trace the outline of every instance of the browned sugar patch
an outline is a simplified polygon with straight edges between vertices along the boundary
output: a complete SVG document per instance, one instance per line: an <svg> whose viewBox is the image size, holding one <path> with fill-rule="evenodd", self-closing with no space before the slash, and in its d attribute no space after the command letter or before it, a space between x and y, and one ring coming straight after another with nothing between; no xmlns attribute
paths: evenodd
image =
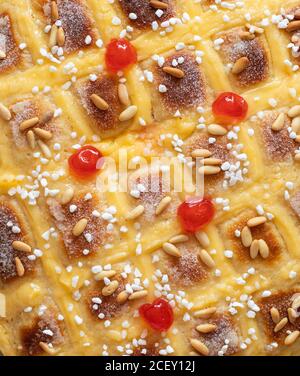
<svg viewBox="0 0 300 376"><path fill-rule="evenodd" d="M9 71L15 67L20 62L21 58L21 54L20 50L17 45L13 31L11 20L8 14L4 13L0 15L0 50L5 52L6 56L4 59L0 59L0 73Z"/></svg>
<svg viewBox="0 0 300 376"><path fill-rule="evenodd" d="M25 270L25 274L33 270L33 262L28 259L28 253L27 253L13 249L12 244L15 241L22 241L26 235L25 231L22 225L22 221L19 217L14 207L7 204L1 200L0 203L0 279L2 282L6 282L18 277L17 271L16 269L15 258L18 257L22 263ZM14 233L16 232L15 228L19 228L21 231L18 233Z"/></svg>
<svg viewBox="0 0 300 376"><path fill-rule="evenodd" d="M247 57L249 61L248 66L240 73L233 78L238 86L247 86L257 84L267 79L269 72L269 63L267 54L263 43L261 37L257 37L252 40L242 40L239 35L239 29L222 35L224 42L221 46L221 50L220 51L226 64L230 63L234 64L238 60L243 57Z"/></svg>
<svg viewBox="0 0 300 376"><path fill-rule="evenodd" d="M286 335L287 330L293 331L296 330L300 330L300 317L296 318L295 322L292 325L289 321L283 329L275 333L274 329L276 325L273 321L270 312L271 308L274 307L278 310L280 315L280 319L288 316L288 308L290 308L292 304L292 298L295 294L300 292L300 290L292 290L288 291L281 291L266 298L261 298L258 304L261 310L258 315L263 328L266 335L270 341L275 341L282 344L287 334Z"/></svg>
<svg viewBox="0 0 300 376"><path fill-rule="evenodd" d="M268 246L270 253L268 259L262 259L259 255L254 261L250 256L250 249L243 245L240 237L236 237L235 232L237 230L241 231L247 224L248 220L256 216L255 212L251 210L246 210L235 218L227 222L222 225L222 235L226 241L226 247L233 250L239 261L241 261L246 268L249 263L258 265L271 266L273 262L279 259L281 254L287 249L281 235L276 227L271 221L259 226L251 228L251 231L253 240L264 239Z"/></svg>
<svg viewBox="0 0 300 376"><path fill-rule="evenodd" d="M194 240L190 240L190 241L179 244L176 245L181 253L181 257L165 256L168 258L167 265L167 271L171 281L179 286L193 286L202 282L206 280L209 276L208 269L199 259L197 253L201 249L199 243Z"/></svg>
<svg viewBox="0 0 300 376"><path fill-rule="evenodd" d="M21 329L21 338L23 347L23 351L24 355L28 355L32 356L36 355L40 355L44 352L40 345L41 341L47 345L52 344L54 348L62 343L63 343L64 339L62 331L58 322L55 318L53 312L48 312L40 318L36 318L33 322L31 326L25 327ZM53 335L47 334L47 331L50 331Z"/></svg>
<svg viewBox="0 0 300 376"><path fill-rule="evenodd" d="M86 200L83 195L75 198L69 203L65 205L61 205L57 200L51 199L48 200L49 209L61 234L67 254L70 259L84 256L83 252L86 248L90 251L89 254L92 254L97 251L100 245L102 245L107 238L106 229L106 224L103 219L94 216L92 213L95 209L99 209L99 205L98 201L94 196L92 199ZM72 232L75 224L85 217L88 221L87 225L83 233L79 236L74 236ZM74 213L70 213L70 205L76 205L77 209ZM92 236L92 241L89 242L86 238L87 233Z"/></svg>
<svg viewBox="0 0 300 376"><path fill-rule="evenodd" d="M194 337L198 339L208 347L210 356L218 356L220 351L224 351L224 355L232 355L239 352L239 333L231 317L224 313L216 313L211 319L203 321L198 322L198 324L207 323L216 325L216 329L210 333L202 334L198 333L195 329ZM227 346L225 344L225 340L228 340L229 342Z"/></svg>
<svg viewBox="0 0 300 376"><path fill-rule="evenodd" d="M159 350L162 348L159 346L157 346L158 342L154 342L148 343L149 341L147 337L147 344L143 346L142 345L137 348L135 348L132 354L132 356L159 356Z"/></svg>
<svg viewBox="0 0 300 376"><path fill-rule="evenodd" d="M293 153L296 148L296 143L290 137L287 128L290 124L290 120L286 117L285 126L282 130L278 131L273 131L271 127L278 115L276 112L271 111L267 111L261 123L262 139L265 153L268 159L276 162L280 162L285 161L291 159Z"/></svg>
<svg viewBox="0 0 300 376"><path fill-rule="evenodd" d="M130 176L130 190L136 188L137 185L140 184L145 188L145 192L141 192L139 199L133 199L136 205L143 205L145 209L144 211L143 218L145 221L150 222L154 221L157 217L155 213L158 205L165 196L171 196L172 200L170 204L161 214L160 218L168 218L175 215L176 210L179 203L179 199L174 194L170 192L171 188L163 178L161 173L146 173L140 170Z"/></svg>
<svg viewBox="0 0 300 376"><path fill-rule="evenodd" d="M124 289L125 284L124 280L120 277L111 279L111 281L116 279L119 283L118 287L115 292L111 295L107 296L103 296L101 292L102 287L99 287L99 290L90 291L87 298L88 309L92 315L100 320L103 320L116 317L122 310L128 308L125 302L122 304L117 301L117 297ZM96 298L101 300L100 304L92 300ZM102 319L98 317L101 312L105 317Z"/></svg>
<svg viewBox="0 0 300 376"><path fill-rule="evenodd" d="M168 8L163 10L163 14L160 18L156 16L155 12L158 11L150 5L150 1L140 0L118 0L121 8L126 15L130 21L132 25L140 29L145 29L151 27L152 22L156 21L159 23L163 22L175 16L175 12L174 5L172 0L162 0L162 2L168 4ZM129 17L129 13L133 13L137 15L137 19L132 21Z"/></svg>
<svg viewBox="0 0 300 376"><path fill-rule="evenodd" d="M57 0L57 4L58 8L59 18L62 22L62 27L65 33L65 37L64 52L71 53L78 50L87 48L94 44L96 38L94 30L92 21L83 2L80 0ZM49 23L51 21L50 12L50 2L48 1L44 7L44 11L48 18ZM85 42L85 40L88 35L92 37L92 42L89 46Z"/></svg>
<svg viewBox="0 0 300 376"><path fill-rule="evenodd" d="M93 120L95 125L101 133L108 133L111 131L117 131L119 124L118 116L122 111L122 107L118 97L118 83L116 78L108 76L101 76L97 81L93 82L88 81L79 83L77 87L77 91L80 97L81 102L87 113ZM90 98L91 94L96 94L108 103L109 107L106 111L100 110L94 105Z"/></svg>
<svg viewBox="0 0 300 376"><path fill-rule="evenodd" d="M185 141L185 145L183 147L184 154L189 157L191 157L191 153L197 149L207 149L212 153L212 157L215 158L220 159L223 163L227 161L232 161L232 157L227 148L228 139L224 136L218 137L216 142L212 144L209 141L209 136L205 134L199 133L195 133L189 138ZM224 172L221 171L219 174L208 176L205 177L205 191L210 192L218 188L223 180L224 176Z"/></svg>
<svg viewBox="0 0 300 376"><path fill-rule="evenodd" d="M25 121L32 118L37 117L40 119L40 122L36 125L37 127L55 134L57 131L53 119L52 114L54 110L49 102L45 102L38 98L34 98L15 103L11 108L13 116L12 121L11 119L10 124L14 141L17 147L24 147L28 145L26 139L26 135L27 131L24 132L20 131L20 124Z"/></svg>
<svg viewBox="0 0 300 376"><path fill-rule="evenodd" d="M172 66L173 59L177 59L180 57L184 57L184 62L178 66L184 73L184 77L179 79L163 72L162 68L157 68L157 78L158 84L166 85L167 92L161 94L162 100L165 106L171 111L182 110L192 108L205 103L206 97L206 84L202 73L194 57L190 53L186 52L179 53L169 56L166 60L164 66Z"/></svg>

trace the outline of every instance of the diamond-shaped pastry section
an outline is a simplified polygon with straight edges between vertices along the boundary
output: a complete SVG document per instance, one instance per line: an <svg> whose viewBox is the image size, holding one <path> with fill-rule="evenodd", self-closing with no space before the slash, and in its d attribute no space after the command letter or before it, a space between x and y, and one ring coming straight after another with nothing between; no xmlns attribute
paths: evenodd
<svg viewBox="0 0 300 376"><path fill-rule="evenodd" d="M22 210L15 201L0 195L0 233L1 237L0 244L0 281L5 284L12 280L26 276L35 270L35 257L33 253L33 241L30 235L27 222L25 218Z"/></svg>
<svg viewBox="0 0 300 376"><path fill-rule="evenodd" d="M239 28L230 30L215 36L214 39L214 47L217 49L224 64L225 69L228 73L230 80L234 86L242 90L246 89L254 85L263 83L265 81L269 78L271 73L270 60L267 43L263 34L265 30L249 24L244 28Z"/></svg>
<svg viewBox="0 0 300 376"><path fill-rule="evenodd" d="M300 137L299 139L300 116L299 118L300 111L300 107L297 105L289 108L285 108L277 110L273 110L263 111L259 113L252 119L253 123L258 126L259 137L258 141L261 146L266 161L270 164L281 162L291 162L298 159Z"/></svg>
<svg viewBox="0 0 300 376"><path fill-rule="evenodd" d="M172 17L176 17L176 1L172 0L164 0L160 1L154 0L118 0L117 2L127 18L132 27L143 30L144 29L155 29L160 24L168 20Z"/></svg>
<svg viewBox="0 0 300 376"><path fill-rule="evenodd" d="M178 114L187 112L198 109L197 107L207 105L209 91L205 77L199 65L196 52L191 52L178 46L178 51L170 52L164 55L155 55L151 61L147 61L142 64L145 82L148 82L152 95L152 106L155 121L160 121Z"/></svg>
<svg viewBox="0 0 300 376"><path fill-rule="evenodd" d="M63 240L64 246L67 254L70 259L87 256L94 253L108 240L109 236L106 230L106 223L101 217L100 211L102 210L101 205L96 195L93 195L89 192L84 192L76 193L66 190L61 201L54 199L48 199L47 203L51 214Z"/></svg>
<svg viewBox="0 0 300 376"><path fill-rule="evenodd" d="M260 308L259 316L259 322L262 326L267 340L267 346L275 348L279 346L292 346L298 338L300 334L300 321L299 317L300 297L300 291L297 287L296 289L284 290L275 292L270 297L261 298L258 304Z"/></svg>
<svg viewBox="0 0 300 376"><path fill-rule="evenodd" d="M131 101L129 90L124 80L120 80L116 77L104 73L95 80L83 79L77 82L76 87L76 94L88 118L93 125L96 132L99 132L100 136L105 138L115 136L123 132L131 123L135 117L138 109Z"/></svg>
<svg viewBox="0 0 300 376"><path fill-rule="evenodd" d="M28 355L33 356L46 354L47 355L55 355L59 350L59 346L65 341L64 336L62 328L62 323L57 319L58 313L47 308L47 311L41 317L37 316L32 318L32 323L25 325L21 328L21 337L23 348L23 355Z"/></svg>
<svg viewBox="0 0 300 376"><path fill-rule="evenodd" d="M255 266L255 268L262 268L265 270L272 267L274 263L279 262L288 251L286 245L280 232L274 223L264 215L258 215L254 210L246 209L220 226L220 233L224 241L225 249L233 251L232 260L233 264L237 270L249 268L249 266Z"/></svg>
<svg viewBox="0 0 300 376"><path fill-rule="evenodd" d="M195 327L191 338L190 343L195 352L201 355L218 356L238 354L241 351L240 346L240 337L241 335L238 326L233 317L225 312L219 311L215 311L212 309L207 308L198 312L199 318L195 320ZM197 313L195 315L197 318Z"/></svg>
<svg viewBox="0 0 300 376"><path fill-rule="evenodd" d="M98 32L93 19L85 1L81 0L40 0L33 4L39 18L38 24L42 27L45 34L45 38L52 53L59 58L69 54L90 48L95 46L99 38Z"/></svg>

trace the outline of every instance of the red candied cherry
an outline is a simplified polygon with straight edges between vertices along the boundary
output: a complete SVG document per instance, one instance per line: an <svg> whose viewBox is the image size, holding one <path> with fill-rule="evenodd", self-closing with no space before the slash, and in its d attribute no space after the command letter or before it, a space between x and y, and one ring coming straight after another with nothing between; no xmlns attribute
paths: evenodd
<svg viewBox="0 0 300 376"><path fill-rule="evenodd" d="M189 199L185 201L178 207L177 212L180 221L183 228L186 232L195 232L199 230L212 221L215 213L215 209L214 205L211 200L212 199L206 198L195 197Z"/></svg>
<svg viewBox="0 0 300 376"><path fill-rule="evenodd" d="M105 57L106 65L109 71L114 72L114 73L120 70L122 70L133 64L137 62L137 55L136 51L134 47L128 40L124 39L112 39L106 48L106 52Z"/></svg>
<svg viewBox="0 0 300 376"><path fill-rule="evenodd" d="M102 153L96 148L90 145L86 145L77 150L74 154L70 156L68 161L70 170L76 175L80 177L89 177L93 175L103 166L104 160Z"/></svg>
<svg viewBox="0 0 300 376"><path fill-rule="evenodd" d="M248 104L244 98L235 93L231 92L224 92L218 96L218 97L214 102L212 106L213 113L217 120L221 123L225 125L236 124L240 122L245 119L248 111Z"/></svg>
<svg viewBox="0 0 300 376"><path fill-rule="evenodd" d="M151 304L147 303L140 306L139 311L140 314L149 325L154 329L158 331L167 331L171 326L173 324L174 318L173 310L169 303L165 299L158 298Z"/></svg>

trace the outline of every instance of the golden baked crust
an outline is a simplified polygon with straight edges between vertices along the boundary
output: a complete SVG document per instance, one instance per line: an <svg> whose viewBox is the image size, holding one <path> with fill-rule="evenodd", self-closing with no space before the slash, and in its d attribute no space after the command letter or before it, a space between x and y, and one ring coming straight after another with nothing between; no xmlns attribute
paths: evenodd
<svg viewBox="0 0 300 376"><path fill-rule="evenodd" d="M299 0L227 0L162 0L168 6L162 14L146 0L0 0L0 351L5 355L231 355L300 355L300 285L299 281L300 269L300 180L299 173L300 111L298 107L300 98L299 68L300 52ZM213 198L217 209L215 219L201 232L173 238L183 233L175 213L189 192L165 191L159 174L154 181L156 192L146 192L137 187L146 186L152 173L139 166L130 169L131 185L128 192L100 192L96 179L80 180L69 174L67 159L74 151L84 144L94 145L107 157L113 157L120 166L124 151L133 165L141 155L148 160L153 156L186 158L192 156L195 149L208 149L223 167L219 173L205 178L205 193ZM233 91L243 96L249 104L247 120L217 136L210 126L215 122L211 109L212 101L223 91ZM105 48L111 38L128 37L137 52L139 61L122 74L109 75L105 67ZM152 301L157 295L166 298L173 307L175 319L171 328L164 334L149 328L137 312L141 304ZM120 121L119 115L126 107L118 95L119 83L127 87L130 103L137 106L137 114L127 121ZM95 107L91 100L92 93L101 96L110 106L106 113ZM38 118L38 130L22 132L21 123ZM64 30L60 47L53 43L53 24ZM168 75L162 68L179 66L184 75L181 79ZM73 228L84 217L88 223L80 237L74 235ZM164 251L167 241L175 245L181 257L174 257ZM247 222L255 217L265 217L261 224L248 231ZM143 207L142 215L132 220L126 216L136 207ZM240 58L246 58L245 68L236 74L234 67ZM169 205L157 215L156 209L166 195ZM106 165L99 174L109 177L116 173ZM210 257L199 257L199 252L205 248ZM281 116L280 129L275 130L274 123ZM58 7L58 19L53 12L52 7ZM260 253L254 248L261 241Z"/></svg>

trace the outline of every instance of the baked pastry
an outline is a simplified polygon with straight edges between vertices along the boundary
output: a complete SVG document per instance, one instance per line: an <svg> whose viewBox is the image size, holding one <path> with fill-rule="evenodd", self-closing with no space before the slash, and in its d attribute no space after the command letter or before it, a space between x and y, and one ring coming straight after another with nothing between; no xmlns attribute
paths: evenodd
<svg viewBox="0 0 300 376"><path fill-rule="evenodd" d="M300 50L300 1L141 0L0 0L0 191L0 351L7 355L300 355L300 308L299 260L300 182L299 178L300 142L299 64ZM158 171L145 165L152 157L177 160L187 167L188 173L183 178L191 183L178 190L177 184L183 180L178 164L169 169L163 161ZM114 183L120 176L112 161L124 169L125 157L128 162L128 189L123 190ZM204 180L204 197L188 190L199 174ZM166 171L173 178L169 188L163 178Z"/></svg>

